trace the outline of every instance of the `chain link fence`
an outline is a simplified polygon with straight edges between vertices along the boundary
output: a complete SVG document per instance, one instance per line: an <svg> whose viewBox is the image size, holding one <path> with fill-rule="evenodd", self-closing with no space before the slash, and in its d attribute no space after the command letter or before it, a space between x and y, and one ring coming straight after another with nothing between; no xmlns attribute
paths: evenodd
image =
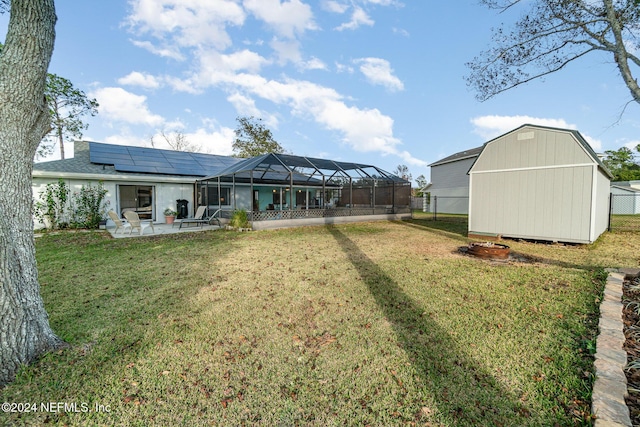
<svg viewBox="0 0 640 427"><path fill-rule="evenodd" d="M412 210L414 218L428 219L436 221L465 222L468 220L468 209L469 197L465 196L432 196L429 198L413 198L412 203Z"/></svg>
<svg viewBox="0 0 640 427"><path fill-rule="evenodd" d="M640 191L628 194L611 194L610 203L609 230L612 231L640 231Z"/></svg>

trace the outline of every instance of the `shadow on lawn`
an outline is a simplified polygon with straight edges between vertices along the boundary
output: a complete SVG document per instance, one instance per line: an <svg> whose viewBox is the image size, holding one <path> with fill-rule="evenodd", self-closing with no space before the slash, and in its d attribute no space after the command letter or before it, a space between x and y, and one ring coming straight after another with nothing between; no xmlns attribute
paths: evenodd
<svg viewBox="0 0 640 427"><path fill-rule="evenodd" d="M459 425L524 425L530 414L510 391L502 387L490 373L471 358L460 347L454 338L435 321L428 316L420 306L403 292L400 286L377 265L351 240L336 227L328 225L327 230L331 233L351 263L356 268L377 304L393 327L399 345L407 354L420 378L435 398L438 407L446 419L450 417Z"/></svg>

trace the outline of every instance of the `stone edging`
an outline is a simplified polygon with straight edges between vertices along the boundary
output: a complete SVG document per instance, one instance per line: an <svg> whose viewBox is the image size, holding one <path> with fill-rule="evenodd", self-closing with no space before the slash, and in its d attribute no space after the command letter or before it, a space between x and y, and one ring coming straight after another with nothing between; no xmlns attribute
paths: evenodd
<svg viewBox="0 0 640 427"><path fill-rule="evenodd" d="M623 347L625 340L623 325L622 285L627 276L637 276L640 270L634 269L611 269L607 278L603 301L600 306L599 334L597 338L595 360L594 364L596 377L592 395L592 413L596 415L595 427L632 427L628 408L625 402L625 397L627 393L627 380L624 372L627 362L627 354Z"/></svg>

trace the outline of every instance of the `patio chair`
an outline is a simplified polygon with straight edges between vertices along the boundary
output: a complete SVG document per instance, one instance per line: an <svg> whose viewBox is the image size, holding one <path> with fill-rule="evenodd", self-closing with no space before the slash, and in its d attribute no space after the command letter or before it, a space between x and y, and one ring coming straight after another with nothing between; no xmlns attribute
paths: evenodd
<svg viewBox="0 0 640 427"><path fill-rule="evenodd" d="M125 220L119 218L117 214L113 210L109 210L108 214L110 218L114 223L116 227L114 231L115 235L119 229L122 229L122 233L123 235L126 228L131 228L131 224Z"/></svg>
<svg viewBox="0 0 640 427"><path fill-rule="evenodd" d="M139 216L136 212L132 211L127 211L123 214L131 226L130 235L134 229L140 229L140 235L144 234L144 228L151 227L153 233L155 233L152 220L143 220L145 221L140 220Z"/></svg>
<svg viewBox="0 0 640 427"><path fill-rule="evenodd" d="M185 224L196 224L202 226L206 224L211 224L211 222L215 220L220 228L221 224L218 215L221 211L221 209L216 210L213 214L208 217L205 216L206 212L206 206L199 206L193 218L186 218L181 220L179 229Z"/></svg>

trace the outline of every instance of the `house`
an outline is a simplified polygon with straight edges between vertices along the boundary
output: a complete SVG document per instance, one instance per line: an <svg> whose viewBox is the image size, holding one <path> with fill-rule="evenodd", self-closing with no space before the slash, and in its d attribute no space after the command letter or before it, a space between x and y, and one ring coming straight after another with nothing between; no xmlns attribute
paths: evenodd
<svg viewBox="0 0 640 427"><path fill-rule="evenodd" d="M255 228L271 228L300 225L382 219L399 219L410 216L410 183L375 166L279 154L271 154L248 159L240 159L234 157L79 141L75 143L74 158L33 164L33 192L36 199L48 183L64 179L73 192L90 183L103 182L109 207L120 215L127 210L134 210L143 218L164 223L162 212L166 208L177 210L178 200L187 202L189 217L201 205L207 206L209 215L219 209L221 218L229 218L235 209L244 209L248 211ZM39 228L45 224L35 224Z"/></svg>
<svg viewBox="0 0 640 427"><path fill-rule="evenodd" d="M624 182L611 182L611 194L612 198L611 203L611 213L615 215L627 215L640 214L640 181L628 181ZM630 185L633 183L638 183L634 186Z"/></svg>
<svg viewBox="0 0 640 427"><path fill-rule="evenodd" d="M468 214L469 190L469 177L467 173L473 164L483 147L481 146L456 153L430 164L431 176L431 183L423 190L431 193L431 210L443 213Z"/></svg>
<svg viewBox="0 0 640 427"><path fill-rule="evenodd" d="M540 240L580 243L592 243L608 226L610 173L587 142L578 131L531 125L524 125L484 144L481 151L469 171L469 236L488 238L499 236Z"/></svg>

